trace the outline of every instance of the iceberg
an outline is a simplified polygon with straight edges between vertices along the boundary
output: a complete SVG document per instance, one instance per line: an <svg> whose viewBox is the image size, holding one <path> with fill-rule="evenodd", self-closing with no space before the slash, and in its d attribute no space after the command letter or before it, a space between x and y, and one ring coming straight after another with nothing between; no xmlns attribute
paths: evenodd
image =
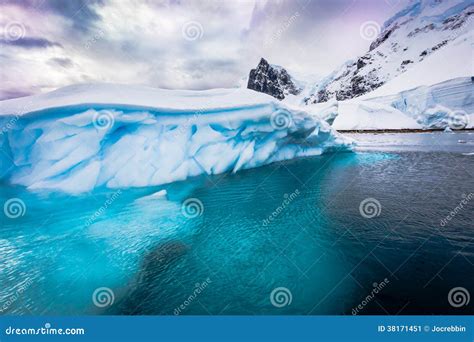
<svg viewBox="0 0 474 342"><path fill-rule="evenodd" d="M342 131L347 131L358 130L362 131L369 130L395 130L404 129L409 130L420 129L424 128L412 118L401 111L388 105L370 101L348 100L339 103L339 111L333 125L335 129Z"/></svg>
<svg viewBox="0 0 474 342"><path fill-rule="evenodd" d="M414 118L423 128L432 129L432 128L443 129L449 127L457 129L464 128L474 128L474 83L472 77L459 77L428 86L422 86L411 89L392 95L371 98L370 100L390 106L404 113L408 116Z"/></svg>
<svg viewBox="0 0 474 342"><path fill-rule="evenodd" d="M330 151L351 149L353 142L337 133L327 121L314 114L282 103L268 95L241 88L198 91L185 91L165 90L139 86L107 84L87 84L67 87L48 93L0 102L0 179L11 184L21 185L31 189L46 189L75 193L87 192L97 188L117 188L140 187L164 184L203 174L215 174L237 171L297 157L318 155Z"/></svg>
<svg viewBox="0 0 474 342"><path fill-rule="evenodd" d="M472 77L459 77L428 86L421 86L389 95L374 97L364 97L338 102L338 109L333 126L336 130L376 130L405 129L409 130L418 129L474 129L474 83Z"/></svg>

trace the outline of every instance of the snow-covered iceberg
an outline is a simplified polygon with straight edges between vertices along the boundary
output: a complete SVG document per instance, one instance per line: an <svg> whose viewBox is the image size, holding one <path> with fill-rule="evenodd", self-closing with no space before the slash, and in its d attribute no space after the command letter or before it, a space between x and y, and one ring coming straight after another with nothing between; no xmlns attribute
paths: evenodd
<svg viewBox="0 0 474 342"><path fill-rule="evenodd" d="M421 86L416 88L403 91L397 94L371 98L372 101L388 105L404 113L418 122L422 128L438 128L442 129L452 126L451 128L472 128L474 124L474 83L472 77L460 77L429 86Z"/></svg>
<svg viewBox="0 0 474 342"><path fill-rule="evenodd" d="M339 102L337 115L333 127L338 130L379 130L402 129L472 129L474 125L474 83L471 77L460 77L429 86L422 86L406 90L390 95L366 98L365 96L360 98Z"/></svg>
<svg viewBox="0 0 474 342"><path fill-rule="evenodd" d="M0 178L12 184L18 184L33 189L51 189L74 193L84 192L100 187L114 188L137 187L163 184L202 174L215 174L255 167L274 162L302 156L318 155L327 151L350 149L352 142L342 137L324 120L318 116L284 104L267 95L244 89L218 89L206 91L176 91L155 89L146 87L102 84L65 87L49 93L0 102Z"/></svg>

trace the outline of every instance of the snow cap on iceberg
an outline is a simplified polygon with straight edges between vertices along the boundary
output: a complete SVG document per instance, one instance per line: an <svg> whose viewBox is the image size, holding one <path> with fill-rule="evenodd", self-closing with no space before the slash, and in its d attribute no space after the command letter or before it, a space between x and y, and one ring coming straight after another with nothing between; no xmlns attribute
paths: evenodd
<svg viewBox="0 0 474 342"><path fill-rule="evenodd" d="M350 148L351 143L334 131L328 123L317 115L290 107L267 95L244 89L217 89L205 91L176 91L155 89L146 87L105 84L90 84L63 88L49 93L0 102L0 124L4 129L0 133L1 150L0 177L11 183L25 186L31 189L49 189L75 193L90 191L97 187L118 188L159 185L202 174L215 174L255 167L282 160L303 156L319 155L327 151Z"/></svg>

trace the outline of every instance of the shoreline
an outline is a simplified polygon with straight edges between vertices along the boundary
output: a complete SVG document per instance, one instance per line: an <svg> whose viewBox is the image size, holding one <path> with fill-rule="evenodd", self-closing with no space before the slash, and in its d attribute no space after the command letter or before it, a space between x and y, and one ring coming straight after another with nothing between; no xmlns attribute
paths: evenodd
<svg viewBox="0 0 474 342"><path fill-rule="evenodd" d="M444 129L372 129L370 130L336 130L337 132L342 133L351 133L364 134L373 133L377 134L390 133L423 133L440 132L444 132ZM467 132L474 131L474 128L465 128L467 129L453 130L449 133L454 133Z"/></svg>

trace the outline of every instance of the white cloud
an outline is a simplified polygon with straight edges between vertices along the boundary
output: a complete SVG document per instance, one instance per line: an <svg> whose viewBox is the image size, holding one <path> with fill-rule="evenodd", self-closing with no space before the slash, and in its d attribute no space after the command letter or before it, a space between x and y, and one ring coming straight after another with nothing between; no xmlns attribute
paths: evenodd
<svg viewBox="0 0 474 342"><path fill-rule="evenodd" d="M360 7L367 3L337 0L332 2L303 0L257 1L253 0L231 1L183 1L173 0L151 1L107 1L97 0L84 7L63 9L56 1L46 2L27 0L22 4L2 4L0 10L0 27L4 29L9 22L16 21L24 24L28 38L43 39L58 45L41 47L24 44L4 46L1 51L0 98L10 97L15 94L37 93L78 82L109 82L143 84L157 87L199 89L236 86L261 57L303 73L329 73L334 67L367 48L369 42L358 39L358 25L362 19L383 20L396 9L382 1L375 2L371 11ZM190 22L197 23L197 38L183 35L183 27Z"/></svg>

